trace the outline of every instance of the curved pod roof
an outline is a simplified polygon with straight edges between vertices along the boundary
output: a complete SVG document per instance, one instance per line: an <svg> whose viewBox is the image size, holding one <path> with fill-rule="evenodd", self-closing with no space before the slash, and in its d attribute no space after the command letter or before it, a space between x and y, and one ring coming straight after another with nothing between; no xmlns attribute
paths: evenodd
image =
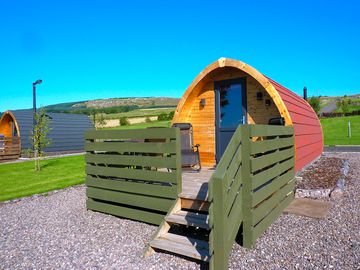
<svg viewBox="0 0 360 270"><path fill-rule="evenodd" d="M293 92L267 77L246 63L237 60L226 58L221 58L207 66L192 82L183 95L178 105L173 119L173 123L180 121L180 113L190 105L191 96L196 95L201 91L201 87L208 81L211 80L211 74L215 71L222 68L229 67L239 69L255 79L265 90L269 95L278 109L281 116L284 117L286 125L293 125L295 134L296 158L295 170L299 170L316 158L322 153L323 147L323 138L322 129L318 117L310 105L302 98Z"/></svg>
<svg viewBox="0 0 360 270"><path fill-rule="evenodd" d="M85 131L94 128L88 116L77 114L53 113L45 113L50 119L50 132L48 133L48 137L53 142L45 150L48 152L82 150L84 149L84 135ZM1 118L0 123L0 127L2 126L7 118L7 115L10 115L15 124L18 135L21 139L21 145L22 149L26 149L31 148L30 138L33 127L33 110L16 110L14 111L6 111Z"/></svg>

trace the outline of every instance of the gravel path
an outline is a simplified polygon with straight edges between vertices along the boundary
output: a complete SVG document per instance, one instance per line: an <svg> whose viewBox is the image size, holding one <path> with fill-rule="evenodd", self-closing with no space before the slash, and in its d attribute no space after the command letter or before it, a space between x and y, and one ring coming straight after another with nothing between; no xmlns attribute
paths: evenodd
<svg viewBox="0 0 360 270"><path fill-rule="evenodd" d="M85 210L85 186L78 186L44 196L30 197L17 202L0 204L0 269L192 269L201 269L201 265L195 262L165 253L158 253L146 259L141 258L146 243L157 229L153 226ZM291 215L283 215L260 237L253 250L247 250L235 243L229 261L230 269L360 269L360 154L356 153L326 154L350 160L350 170L344 197L334 202L328 218L320 220Z"/></svg>

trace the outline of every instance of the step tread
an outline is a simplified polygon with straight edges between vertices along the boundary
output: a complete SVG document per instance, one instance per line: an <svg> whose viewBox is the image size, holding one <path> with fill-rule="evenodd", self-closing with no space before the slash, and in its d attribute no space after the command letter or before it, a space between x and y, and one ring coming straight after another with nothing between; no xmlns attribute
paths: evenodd
<svg viewBox="0 0 360 270"><path fill-rule="evenodd" d="M205 214L195 213L181 210L164 217L167 222L180 224L185 225L207 229L209 229L208 217L209 216Z"/></svg>
<svg viewBox="0 0 360 270"><path fill-rule="evenodd" d="M210 257L209 252L209 244L205 241L195 239L184 236L167 233L151 241L150 244L153 248L155 248L167 251L189 257L204 261L209 261Z"/></svg>

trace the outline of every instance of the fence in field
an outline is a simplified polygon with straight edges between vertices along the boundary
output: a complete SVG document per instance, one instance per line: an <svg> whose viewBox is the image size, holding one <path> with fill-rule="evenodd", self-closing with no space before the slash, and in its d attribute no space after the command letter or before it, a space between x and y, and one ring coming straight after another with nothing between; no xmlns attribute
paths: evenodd
<svg viewBox="0 0 360 270"><path fill-rule="evenodd" d="M358 111L354 111L345 113L338 112L334 112L324 113L326 112L320 113L320 117L323 118L331 118L347 116L353 116L360 115L360 110L356 110Z"/></svg>
<svg viewBox="0 0 360 270"><path fill-rule="evenodd" d="M20 143L20 137L0 137L0 161L3 160L7 160L16 159L20 157L21 148Z"/></svg>
<svg viewBox="0 0 360 270"><path fill-rule="evenodd" d="M254 125L241 125L237 129L209 183L209 199L210 203L209 214L209 222L211 229L209 240L211 258L210 263L210 269L226 269L228 257L233 243L242 224L242 238L244 247L251 247L259 236L266 230L293 198L294 180L295 173L294 166L294 134L293 127Z"/></svg>
<svg viewBox="0 0 360 270"><path fill-rule="evenodd" d="M181 161L180 134L178 129L172 128L152 128L154 129L90 131L86 133L85 149L87 153L85 157L86 162L87 208L94 210L154 224L160 224L164 216L174 202L181 189Z"/></svg>

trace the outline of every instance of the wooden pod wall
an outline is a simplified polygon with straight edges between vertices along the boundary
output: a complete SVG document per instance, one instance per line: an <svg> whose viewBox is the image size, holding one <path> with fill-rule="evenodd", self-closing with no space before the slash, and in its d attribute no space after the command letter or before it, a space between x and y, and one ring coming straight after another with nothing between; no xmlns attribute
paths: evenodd
<svg viewBox="0 0 360 270"><path fill-rule="evenodd" d="M15 127L18 136L20 136L20 133L18 124L14 115L9 111L5 111L7 112L4 112L0 119L0 134L4 135L6 137L12 137L13 135L13 130ZM14 127L12 126L15 125Z"/></svg>
<svg viewBox="0 0 360 270"><path fill-rule="evenodd" d="M245 78L246 82L246 116L248 124L268 124L269 119L282 116L285 120L285 125L293 125L295 132L296 158L296 169L297 171L316 158L322 153L323 145L323 139L321 126L318 117L309 104L303 99L297 95L264 75L252 67L240 61L226 58L221 58L208 66L197 76L184 93L178 105L173 119L173 123L182 122L189 122L193 125L194 133L194 144L200 144L200 154L202 164L206 166L212 166L216 164L216 141L215 136L216 132L215 101L215 82L220 81L241 78ZM260 92L262 97L261 99L256 98ZM201 100L205 100L205 105L201 105Z"/></svg>

